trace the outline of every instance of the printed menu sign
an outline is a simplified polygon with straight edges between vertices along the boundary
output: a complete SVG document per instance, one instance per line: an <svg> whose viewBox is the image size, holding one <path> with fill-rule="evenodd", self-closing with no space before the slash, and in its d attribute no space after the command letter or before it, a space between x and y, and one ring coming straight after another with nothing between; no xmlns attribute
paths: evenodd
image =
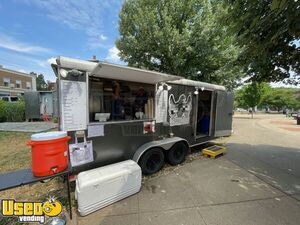
<svg viewBox="0 0 300 225"><path fill-rule="evenodd" d="M61 115L62 119L61 128L62 130L67 131L83 130L87 128L87 101L86 84L85 82L71 81L62 80L61 83Z"/></svg>

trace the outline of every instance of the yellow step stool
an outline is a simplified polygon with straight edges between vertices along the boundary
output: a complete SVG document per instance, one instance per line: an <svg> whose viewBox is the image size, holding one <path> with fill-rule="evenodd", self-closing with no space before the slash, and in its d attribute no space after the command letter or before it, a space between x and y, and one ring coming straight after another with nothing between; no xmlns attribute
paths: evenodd
<svg viewBox="0 0 300 225"><path fill-rule="evenodd" d="M203 149L202 151L203 155L208 157L215 158L220 155L224 155L227 151L226 147L217 145L214 145Z"/></svg>

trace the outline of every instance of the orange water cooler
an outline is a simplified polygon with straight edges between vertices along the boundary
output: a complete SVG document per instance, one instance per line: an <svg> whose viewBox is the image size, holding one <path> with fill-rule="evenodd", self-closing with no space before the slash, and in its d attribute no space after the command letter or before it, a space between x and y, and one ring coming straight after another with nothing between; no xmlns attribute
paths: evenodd
<svg viewBox="0 0 300 225"><path fill-rule="evenodd" d="M62 131L56 131L54 132L50 132L34 134L31 136L31 140L27 144L31 146L32 156L32 169L33 175L38 177L47 176L64 171L68 166L68 142L71 138L67 134L66 132Z"/></svg>

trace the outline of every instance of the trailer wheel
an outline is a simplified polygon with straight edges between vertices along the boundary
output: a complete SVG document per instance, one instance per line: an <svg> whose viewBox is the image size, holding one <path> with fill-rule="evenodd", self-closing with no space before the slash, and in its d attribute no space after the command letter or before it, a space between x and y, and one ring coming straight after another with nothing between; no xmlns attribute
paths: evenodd
<svg viewBox="0 0 300 225"><path fill-rule="evenodd" d="M157 148L152 148L148 150L144 153L139 161L139 164L142 170L143 174L148 175L154 174L155 173L159 171L162 167L164 163L164 156L163 152L161 148L155 147Z"/></svg>
<svg viewBox="0 0 300 225"><path fill-rule="evenodd" d="M173 145L170 150L168 150L166 154L168 163L172 165L175 165L180 164L185 161L187 153L188 153L188 146L182 142L178 142Z"/></svg>

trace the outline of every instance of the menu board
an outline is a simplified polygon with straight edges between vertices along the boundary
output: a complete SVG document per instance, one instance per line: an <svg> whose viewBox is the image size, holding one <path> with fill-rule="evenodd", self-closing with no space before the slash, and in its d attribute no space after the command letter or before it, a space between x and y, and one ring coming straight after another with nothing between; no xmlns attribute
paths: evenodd
<svg viewBox="0 0 300 225"><path fill-rule="evenodd" d="M71 81L63 80L61 82L61 119L62 117L61 125L61 129L65 131L71 131L82 130L87 129L87 91L86 82Z"/></svg>

